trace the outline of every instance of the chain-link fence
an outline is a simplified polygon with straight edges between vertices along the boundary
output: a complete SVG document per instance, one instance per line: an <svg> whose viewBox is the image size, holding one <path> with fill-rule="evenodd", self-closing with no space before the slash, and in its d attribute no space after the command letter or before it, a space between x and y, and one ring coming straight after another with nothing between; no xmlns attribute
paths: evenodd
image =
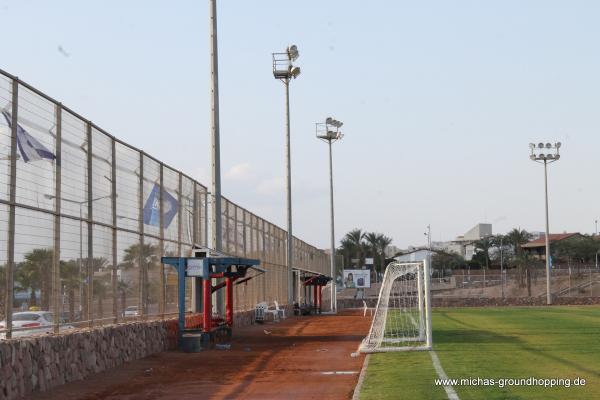
<svg viewBox="0 0 600 400"><path fill-rule="evenodd" d="M432 296L437 297L480 298L546 298L547 290L546 272L543 265L529 268L513 268L506 270L473 270L465 269L449 271L444 275L438 270L432 278ZM572 266L561 265L552 269L550 276L550 291L553 297L589 297L600 296L600 270L594 265L579 264Z"/></svg>
<svg viewBox="0 0 600 400"><path fill-rule="evenodd" d="M118 322L129 319L167 316L177 311L177 274L174 269L161 263L160 256L188 256L194 244L208 246L211 197L205 186L134 147L117 139L56 101L7 73L0 71L0 254L0 321L0 335L10 337ZM259 301L287 303L288 286L285 253L287 232L227 200L222 198L222 244L224 253L260 259L267 273L234 288L236 310L249 310ZM299 270L328 274L328 255L294 237L294 267Z"/></svg>

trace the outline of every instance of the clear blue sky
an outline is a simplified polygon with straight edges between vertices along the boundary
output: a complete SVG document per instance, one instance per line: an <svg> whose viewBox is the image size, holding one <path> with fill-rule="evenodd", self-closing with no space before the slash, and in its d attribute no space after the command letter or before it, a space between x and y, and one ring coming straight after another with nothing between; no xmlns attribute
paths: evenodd
<svg viewBox="0 0 600 400"><path fill-rule="evenodd" d="M531 230L543 230L543 168L527 159L529 141L563 141L563 158L550 168L551 231L592 231L599 215L598 154L600 150L600 3L593 1L303 1L219 1L219 38L223 191L231 200L285 227L284 166L284 87L271 76L271 53L294 43L299 46L302 75L291 84L294 234L312 243L326 248L329 228L327 147L314 137L314 123L330 115L345 122L344 140L334 145L337 237L355 227L384 232L399 246L424 243L425 225L432 224L433 240L451 239L479 222L492 222L496 233L518 226ZM0 0L1 68L16 75L84 115L108 131L209 185L209 94L208 1L84 1ZM57 50L59 44L71 55L67 58Z"/></svg>

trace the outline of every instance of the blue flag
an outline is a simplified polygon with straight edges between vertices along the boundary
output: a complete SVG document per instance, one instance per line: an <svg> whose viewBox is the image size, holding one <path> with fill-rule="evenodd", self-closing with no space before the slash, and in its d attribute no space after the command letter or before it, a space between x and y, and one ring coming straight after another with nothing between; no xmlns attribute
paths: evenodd
<svg viewBox="0 0 600 400"><path fill-rule="evenodd" d="M156 182L145 204L143 211L143 218L144 224L154 226L160 226L160 216L159 211L160 205L159 186ZM162 190L163 203L164 207L163 208L164 228L167 229L175 216L177 214L179 205L177 199L165 190Z"/></svg>
<svg viewBox="0 0 600 400"><path fill-rule="evenodd" d="M53 160L57 157L41 143L27 132L20 124L17 124L17 143L21 156L25 162L35 161L44 159ZM12 127L11 114L4 110L2 113L7 122L8 126Z"/></svg>

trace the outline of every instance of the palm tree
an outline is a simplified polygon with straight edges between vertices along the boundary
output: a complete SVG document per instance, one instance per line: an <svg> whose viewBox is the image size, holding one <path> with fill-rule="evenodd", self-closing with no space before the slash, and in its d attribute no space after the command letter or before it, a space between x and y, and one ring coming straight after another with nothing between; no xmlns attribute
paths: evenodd
<svg viewBox="0 0 600 400"><path fill-rule="evenodd" d="M345 238L343 238L340 243L341 245L338 249L338 253L342 255L343 256L343 260L344 266L350 265L352 256L355 252L354 245L349 239Z"/></svg>
<svg viewBox="0 0 600 400"><path fill-rule="evenodd" d="M110 283L106 279L106 277L99 277L93 280L93 293L97 300L97 315L100 319L104 317L103 308L103 302L110 287ZM110 278L110 275L107 276Z"/></svg>
<svg viewBox="0 0 600 400"><path fill-rule="evenodd" d="M60 269L61 285L66 292L69 305L69 321L75 321L75 291L81 286L83 277L80 274L79 260L60 261Z"/></svg>
<svg viewBox="0 0 600 400"><path fill-rule="evenodd" d="M127 248L120 267L126 270L135 268L139 268L139 284L142 290L140 307L144 315L147 311L147 306L149 302L150 285L148 281L148 272L154 270L156 265L160 265L159 251L159 247L151 243L144 243L143 247L136 243Z"/></svg>
<svg viewBox="0 0 600 400"><path fill-rule="evenodd" d="M380 252L381 262L380 266L381 266L380 272L384 271L386 267L385 262L386 262L385 251L388 246L392 243L392 238L388 237L383 234L378 234L377 237L377 245L378 249Z"/></svg>
<svg viewBox="0 0 600 400"><path fill-rule="evenodd" d="M365 251L365 253L369 254L375 257L377 255L378 247L378 234L374 232L366 232L363 234L364 242L363 247Z"/></svg>
<svg viewBox="0 0 600 400"><path fill-rule="evenodd" d="M127 300L126 302L127 296L131 290L131 289L130 285L126 282L121 280L119 280L117 284L117 291L120 295L121 309L122 314L127 306Z"/></svg>
<svg viewBox="0 0 600 400"><path fill-rule="evenodd" d="M40 305L43 310L48 310L50 305L51 285L51 277L53 257L53 249L38 248L31 251L25 254L23 262L19 264L15 275L15 280L19 282L21 290L30 290L30 305L37 305L37 301L35 291L40 289Z"/></svg>
<svg viewBox="0 0 600 400"><path fill-rule="evenodd" d="M514 251L515 256L519 256L521 253L521 245L522 245L528 242L532 239L533 235L526 231L519 228L515 228L508 232L505 236L506 242L512 244Z"/></svg>
<svg viewBox="0 0 600 400"><path fill-rule="evenodd" d="M489 269L489 251L494 245L494 241L492 236L486 236L474 242L475 249L478 250L482 251L483 254L485 259L485 265L486 269Z"/></svg>
<svg viewBox="0 0 600 400"><path fill-rule="evenodd" d="M364 251L364 243L363 239L365 238L365 233L361 229L357 228L347 233L344 238L348 240L352 245L355 252L355 255L358 260L360 266Z"/></svg>
<svg viewBox="0 0 600 400"><path fill-rule="evenodd" d="M377 233L373 232L367 232L363 236L365 240L363 245L364 253L370 255L375 261L378 257L378 250L379 248L378 243L379 237ZM374 261L372 274L374 278L373 279L374 282L377 282L377 269Z"/></svg>

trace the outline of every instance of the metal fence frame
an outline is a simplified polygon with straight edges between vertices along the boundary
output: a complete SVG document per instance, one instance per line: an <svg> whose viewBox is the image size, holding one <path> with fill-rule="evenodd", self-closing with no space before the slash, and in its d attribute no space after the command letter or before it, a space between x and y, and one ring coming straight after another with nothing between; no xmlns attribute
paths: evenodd
<svg viewBox="0 0 600 400"><path fill-rule="evenodd" d="M116 323L124 319L124 314L119 313L118 286L119 282L119 234L138 239L129 247L139 246L137 257L139 272L137 291L138 318L156 317L163 318L176 311L168 307L169 268L159 262L158 271L150 271L151 262L144 258L164 255L168 246L181 256L188 255L192 245L196 244L208 247L210 234L208 220L212 200L207 187L146 153L118 139L70 109L9 73L0 70L0 78L8 82L6 98L0 86L0 101L8 101L12 120L10 126L10 151L0 163L8 163L8 197L4 198L0 192L0 207L8 208L6 229L0 225L0 234L6 232L5 286L0 300L4 299L5 333L7 338L12 337L12 314L14 310L15 271L17 267L15 255L17 219L19 211L42 215L52 220L52 235L51 292L49 309L56 317L64 312L65 285L61 283L61 254L61 233L67 221L79 224L79 278L86 271L84 282L80 282L79 305L85 315L81 315L77 326L91 326L107 323ZM286 231L222 197L223 245L224 252L234 255L260 258L268 273L235 289L237 310L251 309L259 301L277 301L286 305L288 289L285 257ZM47 199L54 198L52 208L36 206L19 200L17 182L19 174L18 130L23 122L20 117L21 91L53 106L53 128L47 131L54 136L55 161L39 161L53 164L53 194L43 194ZM65 173L69 172L63 167L64 143L63 136L66 116L85 126L85 141L79 148L85 154L84 181L85 200L75 201L63 198L62 188L67 184ZM95 247L102 244L101 231L110 230L109 244L105 247L109 264L112 309L110 316L98 315L94 305ZM137 216L118 215L119 206L119 161L118 150L128 151L138 159L137 174ZM324 252L294 237L294 268L307 273L328 274L329 256ZM158 231L145 222L144 210L149 182L154 184L153 189L158 191ZM176 219L167 228L165 218L165 195L175 196L177 204ZM102 157L102 169L97 165L95 145L108 140L110 150ZM157 309L151 313L148 309L149 290L159 284ZM110 215L104 215L94 202L109 199L105 207L110 207ZM79 216L64 210L68 203L79 203ZM191 202L191 208L184 207L183 190L191 184L192 194L184 199ZM103 180L98 181L94 171L108 171L103 177L110 181L109 188ZM95 197L95 189L102 186L111 193L103 197ZM54 318L53 332L58 332L62 324L59 318ZM122 220L134 220L138 227L123 226ZM166 179L173 184L172 175L177 174L175 189L169 189ZM145 253L146 247L158 249L159 254ZM178 226L174 237L171 227L174 222ZM190 213L185 218L188 226L184 227L184 213ZM84 254L84 236L87 243Z"/></svg>

